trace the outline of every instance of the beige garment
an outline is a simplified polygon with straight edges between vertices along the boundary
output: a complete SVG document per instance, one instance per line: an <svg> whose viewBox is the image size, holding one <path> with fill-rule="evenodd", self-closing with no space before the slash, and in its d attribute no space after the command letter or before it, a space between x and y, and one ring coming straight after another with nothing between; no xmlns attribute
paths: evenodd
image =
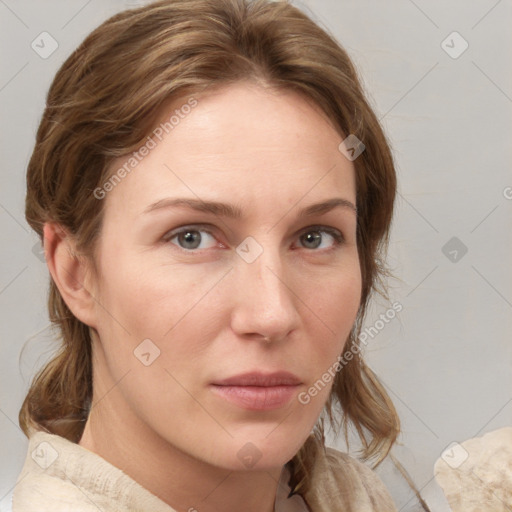
<svg viewBox="0 0 512 512"><path fill-rule="evenodd" d="M481 437L472 438L461 443L452 443L435 463L434 472L436 480L442 489L453 512L508 512L512 510L512 427L507 427L488 433Z"/></svg>
<svg viewBox="0 0 512 512"><path fill-rule="evenodd" d="M39 431L31 435L25 462L13 493L13 512L175 512L175 510L136 482L122 471L91 451L60 436ZM326 452L320 448L312 474L312 488L305 496L308 507L300 495L296 494L288 498L290 491L288 484L289 471L286 465L283 469L275 503L275 512L397 512L391 498L381 481L371 469L347 455L329 448ZM351 486L356 496L352 506L343 505L346 486ZM194 503L187 512L194 512ZM197 505L197 512L201 512Z"/></svg>

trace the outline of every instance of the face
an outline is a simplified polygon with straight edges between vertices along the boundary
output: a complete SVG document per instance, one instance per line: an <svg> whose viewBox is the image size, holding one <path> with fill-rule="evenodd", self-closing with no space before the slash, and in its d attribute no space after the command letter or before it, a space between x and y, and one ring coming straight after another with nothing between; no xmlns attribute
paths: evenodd
<svg viewBox="0 0 512 512"><path fill-rule="evenodd" d="M94 314L98 351L95 371L117 384L120 406L129 410L146 430L192 457L223 468L238 470L251 458L260 469L281 466L293 457L314 427L332 386L332 379L324 377L342 351L355 320L361 296L361 279L356 239L356 190L354 165L337 150L342 138L317 107L296 93L265 89L253 84L241 83L194 96L196 104L183 96L161 115L164 123L178 109L168 134L153 135L142 158L124 167L131 170L103 197L104 221L97 253L98 276L91 284L97 305ZM128 161L123 157L113 165L113 172Z"/></svg>

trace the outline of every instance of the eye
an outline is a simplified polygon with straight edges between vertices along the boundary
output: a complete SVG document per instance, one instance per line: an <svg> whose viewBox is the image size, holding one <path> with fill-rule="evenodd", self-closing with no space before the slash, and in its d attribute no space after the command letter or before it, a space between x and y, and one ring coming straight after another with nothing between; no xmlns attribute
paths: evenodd
<svg viewBox="0 0 512 512"><path fill-rule="evenodd" d="M344 240L344 238L340 231L326 226L312 226L307 228L307 230L303 231L299 238L301 242L306 249L324 249L329 250L341 245ZM327 247L321 244L328 243Z"/></svg>
<svg viewBox="0 0 512 512"><path fill-rule="evenodd" d="M178 246L181 250L192 252L215 247L217 241L209 229L201 225L195 225L180 228L171 232L166 235L163 240ZM311 226L299 233L299 239L303 248L310 250L331 250L342 244L344 240L342 233L338 230L327 226Z"/></svg>
<svg viewBox="0 0 512 512"><path fill-rule="evenodd" d="M216 241L211 232L199 226L184 227L177 231L174 231L165 236L164 239L166 242L170 242L184 250L193 251L196 249L207 249L214 246ZM208 238L210 238L210 245L208 245ZM175 238L177 243L172 242ZM201 247L202 242L206 244Z"/></svg>

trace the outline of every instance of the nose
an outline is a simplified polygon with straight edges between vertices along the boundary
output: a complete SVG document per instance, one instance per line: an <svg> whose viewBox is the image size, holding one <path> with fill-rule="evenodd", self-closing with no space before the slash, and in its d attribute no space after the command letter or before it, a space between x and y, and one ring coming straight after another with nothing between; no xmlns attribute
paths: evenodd
<svg viewBox="0 0 512 512"><path fill-rule="evenodd" d="M250 264L240 258L235 267L235 277L236 287L233 299L234 306L231 323L232 330L239 336L247 339L252 338L264 341L276 341L284 339L300 325L300 317L297 309L300 299L294 291L292 285L289 281L291 271L284 266L278 251L265 248L260 256Z"/></svg>

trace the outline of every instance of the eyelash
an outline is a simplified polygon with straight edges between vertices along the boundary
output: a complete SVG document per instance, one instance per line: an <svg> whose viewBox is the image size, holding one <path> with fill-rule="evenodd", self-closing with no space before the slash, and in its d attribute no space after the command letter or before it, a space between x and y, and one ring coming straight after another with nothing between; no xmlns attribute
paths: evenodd
<svg viewBox="0 0 512 512"><path fill-rule="evenodd" d="M343 234L338 230L328 226L318 225L312 225L314 226L309 226L301 231L298 235L299 237L311 232L323 232L328 234L333 237L334 242L332 247L325 249L309 249L310 251L323 252L329 252L337 248L343 244L345 240ZM164 236L163 240L166 244L181 234L190 231L205 231L213 237L215 237L209 225L196 224L183 227L168 233ZM185 249L179 246L180 245L172 244L182 251L188 253L201 252L209 249Z"/></svg>

